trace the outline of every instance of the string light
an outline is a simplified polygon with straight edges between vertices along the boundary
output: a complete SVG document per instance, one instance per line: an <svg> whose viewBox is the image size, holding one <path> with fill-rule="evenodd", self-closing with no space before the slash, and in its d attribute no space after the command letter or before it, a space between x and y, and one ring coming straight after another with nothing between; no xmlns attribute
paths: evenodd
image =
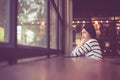
<svg viewBox="0 0 120 80"><path fill-rule="evenodd" d="M72 23L75 23L75 21L72 21Z"/></svg>
<svg viewBox="0 0 120 80"><path fill-rule="evenodd" d="M103 21L100 21L100 23L103 23Z"/></svg>
<svg viewBox="0 0 120 80"><path fill-rule="evenodd" d="M80 21L77 21L77 23L80 23Z"/></svg>
<svg viewBox="0 0 120 80"><path fill-rule="evenodd" d="M85 23L85 21L82 21L82 23Z"/></svg>
<svg viewBox="0 0 120 80"><path fill-rule="evenodd" d="M106 22L107 23L109 23L108 19Z"/></svg>

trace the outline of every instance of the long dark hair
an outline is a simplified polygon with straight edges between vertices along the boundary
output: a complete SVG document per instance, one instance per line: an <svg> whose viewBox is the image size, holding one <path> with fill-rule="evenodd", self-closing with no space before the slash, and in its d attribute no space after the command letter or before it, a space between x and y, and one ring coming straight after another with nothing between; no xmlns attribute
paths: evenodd
<svg viewBox="0 0 120 80"><path fill-rule="evenodd" d="M91 38L95 38L96 40L96 32L94 26L92 24L88 24L83 27L89 34L90 34Z"/></svg>

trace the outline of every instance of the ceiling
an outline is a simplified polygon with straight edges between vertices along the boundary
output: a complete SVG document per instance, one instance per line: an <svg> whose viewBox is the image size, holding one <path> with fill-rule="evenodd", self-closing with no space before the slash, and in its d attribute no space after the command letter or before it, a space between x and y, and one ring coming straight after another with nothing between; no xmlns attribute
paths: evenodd
<svg viewBox="0 0 120 80"><path fill-rule="evenodd" d="M86 17L92 17L107 16L120 16L120 0L73 0L73 19L77 18Z"/></svg>

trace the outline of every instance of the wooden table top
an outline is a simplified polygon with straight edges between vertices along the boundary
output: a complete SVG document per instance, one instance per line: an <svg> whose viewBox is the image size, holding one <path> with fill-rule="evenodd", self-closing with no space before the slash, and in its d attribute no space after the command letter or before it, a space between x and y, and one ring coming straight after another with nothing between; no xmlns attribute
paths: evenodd
<svg viewBox="0 0 120 80"><path fill-rule="evenodd" d="M109 59L109 58L102 61L100 61L84 58L73 58L57 57L53 57L55 58L50 58L41 60L37 60L32 62L24 63L22 63L15 65L8 66L0 68L0 80L120 80L120 59L116 59L116 60L113 59Z"/></svg>

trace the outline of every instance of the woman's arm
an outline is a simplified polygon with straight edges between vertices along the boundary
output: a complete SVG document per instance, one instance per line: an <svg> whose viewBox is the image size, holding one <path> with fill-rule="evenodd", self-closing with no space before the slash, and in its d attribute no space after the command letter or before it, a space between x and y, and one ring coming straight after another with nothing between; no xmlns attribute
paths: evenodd
<svg viewBox="0 0 120 80"><path fill-rule="evenodd" d="M91 51L91 46L90 48L89 43L88 45L84 39L83 42L82 42L73 50L71 55L74 56L82 56L86 54Z"/></svg>

